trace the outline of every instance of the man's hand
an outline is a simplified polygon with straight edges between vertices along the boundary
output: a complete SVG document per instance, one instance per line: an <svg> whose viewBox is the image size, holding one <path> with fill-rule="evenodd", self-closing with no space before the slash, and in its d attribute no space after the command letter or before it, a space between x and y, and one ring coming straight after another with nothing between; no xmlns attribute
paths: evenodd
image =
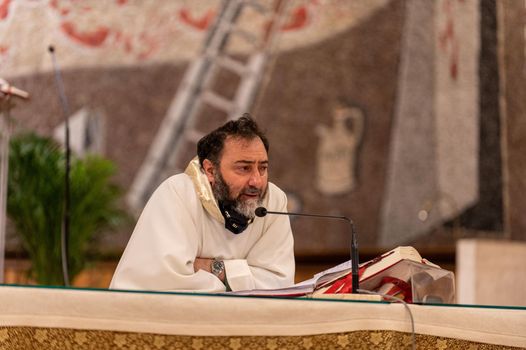
<svg viewBox="0 0 526 350"><path fill-rule="evenodd" d="M199 270L203 270L212 273L211 271L211 267L213 260L214 259L206 258L196 258L194 262L194 271L196 272ZM224 284L225 282L225 272L223 271L218 277Z"/></svg>

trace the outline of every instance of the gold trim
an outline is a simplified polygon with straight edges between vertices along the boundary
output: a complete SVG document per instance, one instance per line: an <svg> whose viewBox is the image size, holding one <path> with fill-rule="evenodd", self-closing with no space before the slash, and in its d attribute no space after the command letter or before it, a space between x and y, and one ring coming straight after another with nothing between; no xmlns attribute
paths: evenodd
<svg viewBox="0 0 526 350"><path fill-rule="evenodd" d="M344 333L298 336L202 336L170 335L108 331L53 328L12 327L0 327L0 349L26 349L30 348L54 350L71 349L191 349L199 350L210 349L228 349L232 350L243 349L303 349L307 350L322 349L411 349L411 334L393 331L359 331ZM519 349L514 347L474 342L463 340L417 334L416 339L417 349L485 349L489 350L506 349Z"/></svg>
<svg viewBox="0 0 526 350"><path fill-rule="evenodd" d="M207 177L202 170L197 157L194 157L189 163L184 173L190 177L194 185L196 191L201 202L203 206L210 215L214 218L220 222L224 224L225 222L223 215L221 213L211 187L211 185Z"/></svg>

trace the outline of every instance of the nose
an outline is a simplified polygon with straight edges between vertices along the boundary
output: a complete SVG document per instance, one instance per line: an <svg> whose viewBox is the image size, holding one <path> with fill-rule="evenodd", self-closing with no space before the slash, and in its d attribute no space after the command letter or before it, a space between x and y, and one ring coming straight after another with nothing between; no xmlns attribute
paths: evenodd
<svg viewBox="0 0 526 350"><path fill-rule="evenodd" d="M253 187L260 188L263 181L263 177L261 173L260 173L258 169L254 169L251 173L248 184Z"/></svg>

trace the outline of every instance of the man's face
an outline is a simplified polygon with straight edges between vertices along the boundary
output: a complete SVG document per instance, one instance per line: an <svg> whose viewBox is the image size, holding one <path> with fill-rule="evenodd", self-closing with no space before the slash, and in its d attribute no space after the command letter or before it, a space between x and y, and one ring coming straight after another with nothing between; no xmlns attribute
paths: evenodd
<svg viewBox="0 0 526 350"><path fill-rule="evenodd" d="M262 204L262 200L266 192L268 184L268 156L262 141L258 136L249 140L241 138L236 138L228 137L225 142L220 160L219 169L208 160L204 161L203 165L208 178L211 183L216 199L221 200L234 202L236 210L248 218L253 218L255 209Z"/></svg>

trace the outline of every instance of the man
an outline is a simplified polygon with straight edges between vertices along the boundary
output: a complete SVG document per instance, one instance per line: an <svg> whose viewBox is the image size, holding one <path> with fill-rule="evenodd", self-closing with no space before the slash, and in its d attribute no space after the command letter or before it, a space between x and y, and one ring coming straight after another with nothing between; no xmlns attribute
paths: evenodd
<svg viewBox="0 0 526 350"><path fill-rule="evenodd" d="M293 238L288 217L283 215L269 215L263 218L255 217L254 210L261 205L273 211L286 211L287 204L286 195L276 186L268 181L268 141L257 125L249 116L245 115L238 120L229 122L202 138L197 145L198 158L191 161L184 173L170 177L155 191L144 209L113 277L110 289L179 290L210 292L230 290L269 289L285 287L293 284L294 272Z"/></svg>

